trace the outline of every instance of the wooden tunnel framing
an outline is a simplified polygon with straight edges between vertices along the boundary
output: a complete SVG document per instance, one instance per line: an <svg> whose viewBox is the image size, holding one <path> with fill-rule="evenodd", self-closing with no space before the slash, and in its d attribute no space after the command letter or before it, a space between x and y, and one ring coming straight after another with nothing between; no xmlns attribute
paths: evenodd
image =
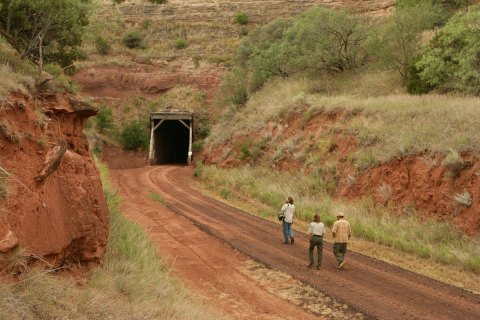
<svg viewBox="0 0 480 320"><path fill-rule="evenodd" d="M169 163L182 163L190 165L192 160L193 120L193 114L189 112L175 111L170 112L152 112L150 118L151 130L149 156L150 165Z"/></svg>

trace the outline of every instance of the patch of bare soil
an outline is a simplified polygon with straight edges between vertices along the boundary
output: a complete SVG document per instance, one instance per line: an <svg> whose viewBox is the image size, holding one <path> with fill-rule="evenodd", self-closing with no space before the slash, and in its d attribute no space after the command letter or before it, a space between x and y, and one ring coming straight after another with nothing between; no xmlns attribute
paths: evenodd
<svg viewBox="0 0 480 320"><path fill-rule="evenodd" d="M298 295L289 291L296 279L324 293L326 297L321 299L322 304L331 298L350 307L339 309L349 318L362 317L358 312L369 318L384 319L480 319L480 296L350 251L347 256L347 267L341 271L336 270L331 244L325 243L322 271L313 271L306 268L308 241L306 235L297 231L295 245L282 245L280 226L204 196L188 187L192 177L192 168L165 166L118 171L112 171L112 176L124 199L123 208L127 215L146 226L161 248L169 253L170 261L193 286L205 291L209 298L237 318L257 318L258 312L274 312L288 305L278 300L269 300L279 296L288 296L292 302L297 298L308 297L308 289ZM257 269L251 262L240 263L242 255L232 253L226 244L265 266L288 275L285 279L277 276L271 277L268 270ZM171 211L149 199L149 194L157 194ZM278 318L285 319L285 315L294 315L293 319L302 319L301 313L287 313L275 314ZM336 314L320 311L324 318L336 318ZM309 300L298 304L305 307L311 304ZM266 295L265 291L274 293L258 298L254 294ZM242 268L249 270L247 280ZM243 299L240 307L233 302ZM196 261L203 261L203 266L198 266ZM234 300L223 299L226 294ZM233 311L246 312L240 315Z"/></svg>
<svg viewBox="0 0 480 320"><path fill-rule="evenodd" d="M82 89L81 94L87 96L101 98L108 98L123 99L137 96L154 97L162 94L178 85L195 85L206 93L207 100L211 100L220 83L221 78L218 72L214 70L206 72L180 72L167 71L160 67L150 66L142 68L138 67L134 68L126 68L115 66L105 66L82 70L75 74L73 79L80 84Z"/></svg>
<svg viewBox="0 0 480 320"><path fill-rule="evenodd" d="M101 148L101 152L100 156L103 161L107 164L110 169L115 170L138 168L143 167L148 164L148 153L145 151L139 151L125 150L120 147L107 143L102 143Z"/></svg>

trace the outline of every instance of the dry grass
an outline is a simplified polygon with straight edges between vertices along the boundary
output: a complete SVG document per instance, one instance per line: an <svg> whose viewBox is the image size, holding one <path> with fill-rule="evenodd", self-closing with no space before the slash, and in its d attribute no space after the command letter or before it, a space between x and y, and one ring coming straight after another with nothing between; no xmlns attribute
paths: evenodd
<svg viewBox="0 0 480 320"><path fill-rule="evenodd" d="M342 133L356 137L360 147L358 151L349 153L348 157L356 167L360 170L386 162L394 158L429 151L435 153L449 153L451 149L459 153L467 151L480 152L480 137L476 132L480 125L480 98L437 95L411 96L403 94L373 97L349 96L344 95L334 96L322 94L308 93L310 82L305 80L273 81L262 90L251 97L245 108L235 112L230 112L213 128L212 133L206 144L206 150L211 151L217 146L230 140L239 140L243 137L260 133L269 125L288 123L300 115L307 115L310 119L320 112L326 113L338 110L344 111L345 115L332 124L326 133L321 126L309 134L315 133L317 138L331 138L334 134ZM306 154L304 158L310 158L313 154ZM309 151L305 144L301 149ZM281 136L280 140L284 140L289 137ZM265 160L272 163L273 157Z"/></svg>
<svg viewBox="0 0 480 320"><path fill-rule="evenodd" d="M40 270L33 270L26 275L23 282L12 284L0 284L0 319L150 319L206 319L220 318L215 312L210 311L187 290L182 283L170 275L172 270L159 259L158 254L141 227L126 220L118 210L119 199L113 192L107 177L106 166L99 164L102 174L103 182L111 213L110 237L107 252L103 260L102 267L93 270L90 278L81 286L76 286L74 282L66 278L57 277Z"/></svg>

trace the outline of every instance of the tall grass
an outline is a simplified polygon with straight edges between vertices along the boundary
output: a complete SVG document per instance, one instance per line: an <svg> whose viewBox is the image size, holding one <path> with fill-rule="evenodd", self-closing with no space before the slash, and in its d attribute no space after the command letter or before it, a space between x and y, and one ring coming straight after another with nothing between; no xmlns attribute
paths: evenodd
<svg viewBox="0 0 480 320"><path fill-rule="evenodd" d="M122 216L118 207L120 200L114 193L109 181L106 167L102 163L98 163L101 172L104 188L111 214L110 236L107 251L101 267L95 268L88 279L81 281L82 285L78 286L68 277L60 277L48 274L43 270L34 270L27 274L23 283L0 284L0 319L160 319L211 319L219 317L201 305L184 286L181 282L170 275L171 270L160 259L156 250L140 226L130 222Z"/></svg>
<svg viewBox="0 0 480 320"><path fill-rule="evenodd" d="M459 266L465 270L480 274L480 239L465 236L458 232L449 224L430 220L422 220L415 215L405 215L394 214L386 208L375 206L373 199L366 198L352 202L346 202L334 199L326 193L325 185L318 176L313 175L307 176L299 172L273 172L267 169L255 168L221 169L213 166L204 166L198 174L207 187L220 194L224 193L226 189L232 195L254 199L269 208L270 216L274 217L285 196L294 196L297 212L297 217L302 220L310 221L315 213L320 213L323 222L330 227L335 220L334 213L338 211L344 211L352 225L354 236L360 238L383 245L427 259L441 263Z"/></svg>
<svg viewBox="0 0 480 320"><path fill-rule="evenodd" d="M312 81L303 79L284 81L273 81L250 98L246 107L232 113L231 111L214 127L205 147L208 152L226 142L260 134L267 128L274 126L281 129L278 138L284 142L288 137L284 136L285 124L292 125L298 117L300 121L299 127L303 127L318 114L339 111L343 112L335 122L327 125L322 124L308 132L317 139L322 138L327 139L339 133L355 136L360 148L351 151L348 157L360 170L402 156L428 151L448 154L452 149L457 152L480 151L480 137L476 132L480 125L480 98L439 95L412 96L403 94L369 97L346 95L333 96L311 92ZM304 139L304 145L296 145L299 149L307 150L308 139ZM274 163L276 155L266 159Z"/></svg>

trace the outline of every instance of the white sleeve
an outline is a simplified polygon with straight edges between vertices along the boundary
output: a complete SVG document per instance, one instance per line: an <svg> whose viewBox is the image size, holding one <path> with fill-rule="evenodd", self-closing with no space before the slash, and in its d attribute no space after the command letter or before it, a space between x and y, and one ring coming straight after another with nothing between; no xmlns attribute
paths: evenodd
<svg viewBox="0 0 480 320"><path fill-rule="evenodd" d="M310 224L308 229L308 233L311 234L313 234L313 231L312 224Z"/></svg>
<svg viewBox="0 0 480 320"><path fill-rule="evenodd" d="M283 212L285 212L288 206L286 205L288 204L284 204L281 209L280 211Z"/></svg>

